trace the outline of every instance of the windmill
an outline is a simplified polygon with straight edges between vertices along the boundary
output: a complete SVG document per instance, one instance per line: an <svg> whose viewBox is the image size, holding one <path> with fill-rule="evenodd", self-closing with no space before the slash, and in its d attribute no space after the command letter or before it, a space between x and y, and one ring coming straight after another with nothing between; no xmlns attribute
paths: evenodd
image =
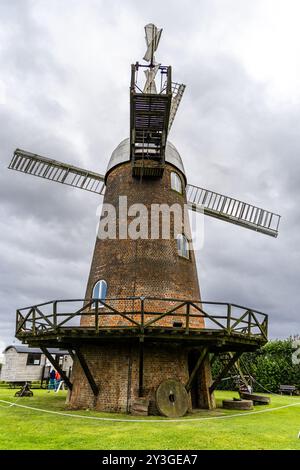
<svg viewBox="0 0 300 470"><path fill-rule="evenodd" d="M182 160L176 148L167 138L186 86L172 81L171 68L156 62L155 54L163 31L151 23L145 27L146 51L143 64L137 63L131 66L130 101L130 136L118 145L112 154L105 173L100 174L19 149L15 151L8 168L95 193L104 197L104 205L115 208L114 216L117 226L116 237L97 238L84 300L57 300L17 310L16 335L22 341L40 347L64 379L70 391L69 407L94 407L99 410L132 412L146 414L150 411L172 416L182 415L191 407L214 408L214 391L218 384L244 351L254 350L267 341L267 314L234 304L201 301L195 258L192 243L187 234L190 228L181 226L170 238L157 237L131 238L121 234L131 217L128 211L124 217L120 208L120 198L125 197L128 208L141 203L148 211L153 205L176 205L183 210L187 206L190 210L274 237L278 235L280 215L228 196L187 183ZM72 378L66 376L47 348L59 345L68 349L74 358L74 366ZM213 382L210 369L213 358L227 351L232 353L219 376ZM146 81L143 87L138 73L143 70Z"/></svg>

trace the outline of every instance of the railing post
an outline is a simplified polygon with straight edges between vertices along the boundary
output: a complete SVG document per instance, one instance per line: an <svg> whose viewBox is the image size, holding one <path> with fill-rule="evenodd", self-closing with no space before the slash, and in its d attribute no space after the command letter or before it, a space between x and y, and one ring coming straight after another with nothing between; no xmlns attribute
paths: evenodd
<svg viewBox="0 0 300 470"><path fill-rule="evenodd" d="M99 302L97 299L95 302L95 329L96 333L99 333L99 314L98 316L99 312Z"/></svg>
<svg viewBox="0 0 300 470"><path fill-rule="evenodd" d="M187 302L186 307L186 321L185 330L185 334L189 334L189 328L190 312L190 304L191 303Z"/></svg>
<svg viewBox="0 0 300 470"><path fill-rule="evenodd" d="M268 317L265 317L264 322L263 320L264 328L265 337L267 340L268 336Z"/></svg>
<svg viewBox="0 0 300 470"><path fill-rule="evenodd" d="M18 309L16 311L16 328L15 326L16 330L16 334L18 334L19 330L19 325L18 327L19 323L19 315L20 313Z"/></svg>
<svg viewBox="0 0 300 470"><path fill-rule="evenodd" d="M249 309L248 320L248 336L252 335L251 334L251 325L252 317L252 313Z"/></svg>
<svg viewBox="0 0 300 470"><path fill-rule="evenodd" d="M33 335L36 335L36 323L35 325L36 319L36 313L34 308L33 307L32 318L32 331Z"/></svg>
<svg viewBox="0 0 300 470"><path fill-rule="evenodd" d="M227 326L226 326L228 334L232 333L231 332L231 312L232 308L231 304L227 304Z"/></svg>
<svg viewBox="0 0 300 470"><path fill-rule="evenodd" d="M54 301L53 304L53 326L55 332L57 329L57 301Z"/></svg>
<svg viewBox="0 0 300 470"><path fill-rule="evenodd" d="M143 297L140 297L141 305L141 323L140 328L142 333L144 333L144 309L145 297L141 296Z"/></svg>

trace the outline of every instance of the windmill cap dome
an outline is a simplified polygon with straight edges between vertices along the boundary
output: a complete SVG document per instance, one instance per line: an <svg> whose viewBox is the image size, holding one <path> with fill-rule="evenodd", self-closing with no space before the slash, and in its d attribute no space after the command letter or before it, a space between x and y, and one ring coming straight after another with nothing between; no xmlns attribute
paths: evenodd
<svg viewBox="0 0 300 470"><path fill-rule="evenodd" d="M106 179L110 171L114 168L119 165L130 161L130 140L131 139L127 138L120 142L120 143L113 151L106 170L105 179ZM167 141L165 155L165 161L173 166L179 170L183 175L186 180L185 172L181 157L175 146L169 141Z"/></svg>

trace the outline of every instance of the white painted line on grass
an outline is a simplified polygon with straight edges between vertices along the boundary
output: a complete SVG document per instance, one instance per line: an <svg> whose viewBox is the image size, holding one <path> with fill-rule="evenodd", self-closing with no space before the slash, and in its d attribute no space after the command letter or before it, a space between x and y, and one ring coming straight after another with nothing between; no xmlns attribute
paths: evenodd
<svg viewBox="0 0 300 470"><path fill-rule="evenodd" d="M29 406L16 404L5 400L0 400L0 402L11 405L6 408L9 408L13 406L21 408L28 409L39 412L57 415L74 418L88 419L102 421L118 422L131 423L166 423L177 422L186 423L198 421L202 421L240 417L265 413L276 411L282 409L296 406L300 406L300 402L298 402L291 404L279 406L279 407L243 413L229 415L215 416L196 418L186 418L170 419L166 418L156 419L133 419L111 418L103 417L87 416L83 415L66 413L38 408Z"/></svg>

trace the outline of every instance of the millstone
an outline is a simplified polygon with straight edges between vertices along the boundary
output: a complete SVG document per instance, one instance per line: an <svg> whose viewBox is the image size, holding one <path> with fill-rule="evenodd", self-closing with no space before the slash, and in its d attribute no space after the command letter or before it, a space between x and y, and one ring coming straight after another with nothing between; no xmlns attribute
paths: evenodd
<svg viewBox="0 0 300 470"><path fill-rule="evenodd" d="M223 407L224 409L241 410L251 410L253 407L253 401L251 400L243 400L245 399L239 400L234 400L226 399L228 400L223 400Z"/></svg>
<svg viewBox="0 0 300 470"><path fill-rule="evenodd" d="M252 394L244 392L241 392L240 395L242 399L251 400L252 400L254 404L261 405L266 405L270 404L271 400L270 397L261 396L261 395Z"/></svg>
<svg viewBox="0 0 300 470"><path fill-rule="evenodd" d="M156 391L156 404L157 408L161 415L172 418L184 416L188 409L188 394L183 384L175 379L168 379L160 384Z"/></svg>

